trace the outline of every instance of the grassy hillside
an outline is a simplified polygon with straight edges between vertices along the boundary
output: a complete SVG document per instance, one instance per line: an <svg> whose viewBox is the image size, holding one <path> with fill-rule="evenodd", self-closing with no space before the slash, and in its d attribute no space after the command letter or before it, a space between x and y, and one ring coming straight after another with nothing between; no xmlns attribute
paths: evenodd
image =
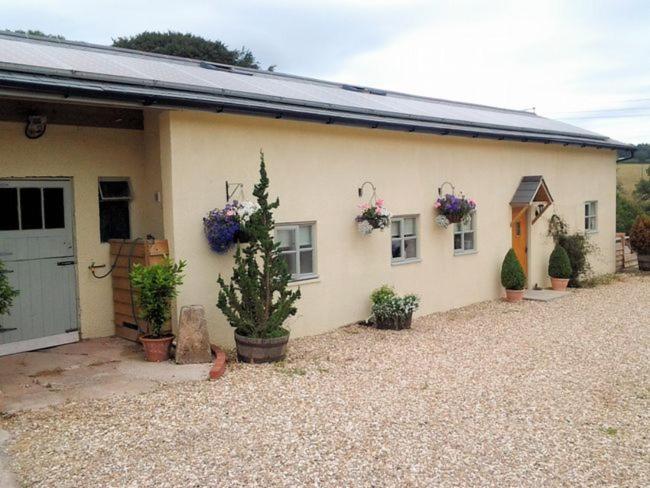
<svg viewBox="0 0 650 488"><path fill-rule="evenodd" d="M617 167L617 181L622 185L623 189L627 195L631 195L638 181L647 175L646 170L650 165L647 163L629 163L627 164L619 164Z"/></svg>

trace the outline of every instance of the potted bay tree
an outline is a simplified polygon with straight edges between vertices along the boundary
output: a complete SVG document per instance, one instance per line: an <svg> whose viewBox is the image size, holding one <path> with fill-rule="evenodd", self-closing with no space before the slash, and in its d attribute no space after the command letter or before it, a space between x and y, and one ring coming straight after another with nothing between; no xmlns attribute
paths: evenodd
<svg viewBox="0 0 650 488"><path fill-rule="evenodd" d="M504 259L501 270L501 282L506 291L506 301L511 302L517 302L522 300L525 286L525 274L521 265L519 262L513 249L511 248L507 253Z"/></svg>
<svg viewBox="0 0 650 488"><path fill-rule="evenodd" d="M548 273L551 280L552 289L558 291L565 291L566 289L572 274L572 269L569 256L566 250L558 244L556 244L549 258Z"/></svg>
<svg viewBox="0 0 650 488"><path fill-rule="evenodd" d="M252 214L246 225L245 230L249 237L248 245L243 248L238 246L235 255L235 264L232 276L228 284L220 274L217 281L220 287L217 305L233 328L238 357L241 362L258 363L279 361L285 358L289 336L289 331L283 326L286 319L298 312L294 304L300 297L300 290L289 290L290 275L286 262L280 254L279 245L274 238L274 228L273 211L279 207L279 199L269 203L268 189L269 185L263 154L261 152L260 171L260 182L255 185L253 193L260 208Z"/></svg>
<svg viewBox="0 0 650 488"><path fill-rule="evenodd" d="M630 232L630 245L633 251L637 252L639 270L644 271L650 271L650 216L646 215L639 215L636 219Z"/></svg>
<svg viewBox="0 0 650 488"><path fill-rule="evenodd" d="M185 261L175 262L167 257L160 263L149 266L135 264L130 274L131 285L138 293L137 301L140 309L140 317L148 323L148 334L141 336L140 341L144 346L145 360L155 362L165 361L169 359L169 352L174 336L171 332L163 333L162 328L169 320L171 316L171 301L177 296L178 288L183 282L183 271L186 265Z"/></svg>

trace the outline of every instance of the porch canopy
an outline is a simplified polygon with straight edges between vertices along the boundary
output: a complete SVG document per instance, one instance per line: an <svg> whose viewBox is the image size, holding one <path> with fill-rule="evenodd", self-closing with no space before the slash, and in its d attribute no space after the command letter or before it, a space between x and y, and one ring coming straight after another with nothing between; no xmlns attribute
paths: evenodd
<svg viewBox="0 0 650 488"><path fill-rule="evenodd" d="M513 212L513 217L512 222L514 222L529 208L535 203L540 205L535 210L534 217L531 224L534 224L548 208L553 203L553 199L543 178L540 174L533 176L523 176L512 198L510 204L513 208L520 210L517 213Z"/></svg>

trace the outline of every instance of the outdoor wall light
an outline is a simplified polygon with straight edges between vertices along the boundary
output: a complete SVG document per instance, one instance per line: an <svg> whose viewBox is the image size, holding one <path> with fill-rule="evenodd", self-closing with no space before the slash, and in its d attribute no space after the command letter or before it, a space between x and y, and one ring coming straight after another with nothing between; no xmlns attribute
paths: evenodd
<svg viewBox="0 0 650 488"><path fill-rule="evenodd" d="M40 137L45 133L47 124L47 117L43 115L32 115L28 116L27 123L25 129L25 134L27 138L32 139L36 139Z"/></svg>

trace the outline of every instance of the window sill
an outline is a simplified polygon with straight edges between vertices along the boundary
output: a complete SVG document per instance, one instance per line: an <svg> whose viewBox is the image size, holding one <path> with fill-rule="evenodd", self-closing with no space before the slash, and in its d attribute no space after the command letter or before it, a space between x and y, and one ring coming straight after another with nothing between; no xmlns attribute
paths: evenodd
<svg viewBox="0 0 650 488"><path fill-rule="evenodd" d="M398 266L410 264L417 263L421 262L423 260L420 258L413 258L409 259L396 261L391 261L391 265L394 266Z"/></svg>
<svg viewBox="0 0 650 488"><path fill-rule="evenodd" d="M585 230L585 235L589 235L598 234L598 229L594 230Z"/></svg>
<svg viewBox="0 0 650 488"><path fill-rule="evenodd" d="M290 287L305 285L314 283L318 283L321 281L319 275L311 275L291 280L288 284L289 288Z"/></svg>
<svg viewBox="0 0 650 488"><path fill-rule="evenodd" d="M478 252L478 250L474 249L476 250L457 251L454 251L454 256L461 256L477 254Z"/></svg>

